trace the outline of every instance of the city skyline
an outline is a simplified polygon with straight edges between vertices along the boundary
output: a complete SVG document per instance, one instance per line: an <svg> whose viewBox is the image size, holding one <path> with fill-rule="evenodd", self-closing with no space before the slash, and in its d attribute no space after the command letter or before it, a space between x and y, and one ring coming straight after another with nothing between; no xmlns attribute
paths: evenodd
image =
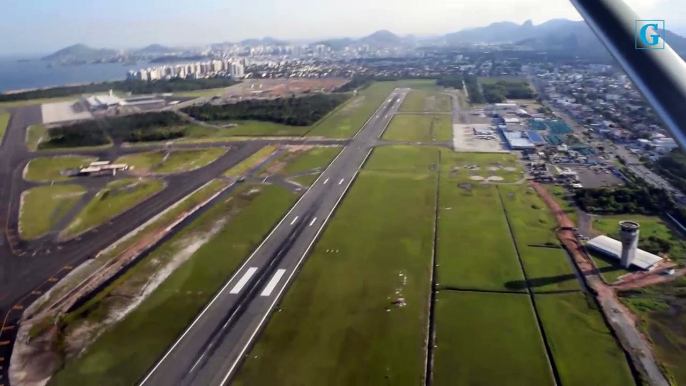
<svg viewBox="0 0 686 386"><path fill-rule="evenodd" d="M192 18L182 10L169 8L168 3L157 0L132 1L128 0L91 3L84 0L57 1L38 0L31 2L16 2L5 6L6 14L14 16L0 27L0 34L6 37L0 44L0 52L3 56L43 54L77 43L82 43L95 47L122 49L142 47L154 43L172 46L191 46L269 36L289 40L313 40L340 37L361 37L385 28L399 35L439 35L501 21L523 22L532 19L536 25L555 18L582 19L568 0L551 0L542 5L536 0L519 0L515 9L509 0L486 0L478 3L447 0L435 2L428 6L414 2L382 0L367 1L353 0L344 3L324 2L313 5L277 4L267 0L256 0L248 6L232 1L207 0L195 5ZM667 25L677 32L686 30L686 5L677 0L627 0L642 17L667 19ZM65 30L65 23L71 26Z"/></svg>

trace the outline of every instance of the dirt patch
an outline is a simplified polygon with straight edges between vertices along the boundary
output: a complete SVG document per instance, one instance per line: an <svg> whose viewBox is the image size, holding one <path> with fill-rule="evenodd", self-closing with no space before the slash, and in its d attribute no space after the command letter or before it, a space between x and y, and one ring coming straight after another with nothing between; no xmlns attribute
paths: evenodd
<svg viewBox="0 0 686 386"><path fill-rule="evenodd" d="M517 168L513 167L504 167L503 169L506 171L513 172L517 171Z"/></svg>
<svg viewBox="0 0 686 386"><path fill-rule="evenodd" d="M471 181L472 180L479 181L484 181L485 179L484 177L480 176L470 176Z"/></svg>
<svg viewBox="0 0 686 386"><path fill-rule="evenodd" d="M24 328L20 329L17 335L16 342L12 354L9 372L10 377L10 381L13 385L34 386L43 386L48 382L53 373L59 369L60 365L60 357L56 351L56 344L58 333L57 327L53 327L41 336L25 344L17 344L20 342L28 342L30 328Z"/></svg>
<svg viewBox="0 0 686 386"><path fill-rule="evenodd" d="M504 179L503 177L497 176L491 176L486 179L486 180L490 182L492 182L503 181Z"/></svg>

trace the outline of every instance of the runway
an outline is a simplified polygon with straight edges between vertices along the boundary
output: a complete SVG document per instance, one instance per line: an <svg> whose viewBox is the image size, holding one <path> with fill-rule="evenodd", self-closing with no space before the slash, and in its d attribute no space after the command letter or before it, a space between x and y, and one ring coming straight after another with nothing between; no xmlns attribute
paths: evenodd
<svg viewBox="0 0 686 386"><path fill-rule="evenodd" d="M46 238L31 242L21 241L18 231L18 219L21 191L36 185L23 180L21 171L29 160L38 157L48 157L63 154L92 155L102 159L114 160L120 155L167 148L165 144L125 147L118 145L105 149L74 149L34 153L28 151L25 142L26 127L42 122L40 106L27 106L13 109L9 124L0 146L0 225L3 229L4 237L0 237L0 322L3 328L0 332L0 362L9 362L18 322L24 309L65 276L74 268L162 211L214 178L220 177L223 172L242 161L267 144L344 145L346 140L323 140L315 138L287 139L282 138L190 144L174 144L172 148L177 149L217 147L231 148L227 153L214 162L198 170L161 177L167 184L167 188L133 208L122 213L108 222L87 232L75 239L58 243ZM106 183L108 178L74 182L94 189ZM7 366L0 365L0 378L6 377Z"/></svg>
<svg viewBox="0 0 686 386"><path fill-rule="evenodd" d="M382 104L358 133L244 263L141 382L142 385L223 385L230 381L276 305L306 258L310 250L371 152L376 140L380 137L409 90L397 88Z"/></svg>

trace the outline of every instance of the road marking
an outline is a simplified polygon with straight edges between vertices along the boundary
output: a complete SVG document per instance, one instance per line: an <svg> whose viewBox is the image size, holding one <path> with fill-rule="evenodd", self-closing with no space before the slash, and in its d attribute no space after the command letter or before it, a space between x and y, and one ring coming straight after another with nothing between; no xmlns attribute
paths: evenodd
<svg viewBox="0 0 686 386"><path fill-rule="evenodd" d="M58 279L54 277L51 277L47 280L50 282L54 282L58 281Z"/></svg>
<svg viewBox="0 0 686 386"><path fill-rule="evenodd" d="M13 309L18 310L20 310L24 308L24 306L19 304L17 304L13 306Z"/></svg>
<svg viewBox="0 0 686 386"><path fill-rule="evenodd" d="M42 294L42 291L35 290L30 293L34 295L38 295Z"/></svg>
<svg viewBox="0 0 686 386"><path fill-rule="evenodd" d="M3 326L0 330L2 330L2 331L14 329L15 326Z"/></svg>
<svg viewBox="0 0 686 386"><path fill-rule="evenodd" d="M73 266L69 265L68 265L64 267L65 270L69 270L73 269Z"/></svg>
<svg viewBox="0 0 686 386"><path fill-rule="evenodd" d="M305 194L301 196L288 212L262 241L247 259L243 263L233 276L228 280L220 290L186 329L183 333L174 343L157 363L153 369L148 372L146 376L137 386L144 385L172 352L212 306L216 301L220 297L233 281L241 270L248 264L262 247L278 228L296 208L298 205L312 190L307 190ZM344 146L343 148L329 165L330 168L344 152L347 146ZM320 174L312 185L314 185L322 178L324 174ZM362 131L362 127L356 134L356 136ZM365 125L372 119L370 117ZM4 359L0 357L0 362Z"/></svg>
<svg viewBox="0 0 686 386"><path fill-rule="evenodd" d="M310 226L312 226L315 222L317 218L315 218L317 217L313 218L309 225Z"/></svg>
<svg viewBox="0 0 686 386"><path fill-rule="evenodd" d="M341 185L344 181L344 179L341 179L338 184L339 185Z"/></svg>
<svg viewBox="0 0 686 386"><path fill-rule="evenodd" d="M0 341L0 346L8 345L10 344L10 340L5 340L7 341Z"/></svg>
<svg viewBox="0 0 686 386"><path fill-rule="evenodd" d="M230 294L236 294L240 292L257 270L259 268L255 267L250 267L243 276L237 283L234 287L230 292Z"/></svg>
<svg viewBox="0 0 686 386"><path fill-rule="evenodd" d="M286 271L285 269L279 269L274 275L262 292L260 296L266 297L270 295Z"/></svg>
<svg viewBox="0 0 686 386"><path fill-rule="evenodd" d="M323 183L323 184L327 184L327 183L329 180L329 178L327 178Z"/></svg>
<svg viewBox="0 0 686 386"><path fill-rule="evenodd" d="M297 216L291 221L290 225L292 225L298 220L298 216Z"/></svg>
<svg viewBox="0 0 686 386"><path fill-rule="evenodd" d="M278 293L276 295L270 306L249 338L247 344L242 348L237 360L235 360L222 380L220 384L223 385L227 383L227 381L235 369L238 363L243 357L248 347L262 326L286 288L286 286L292 278L315 242L329 219L354 180L358 172L356 172L348 183L342 195L338 199L320 227L312 240L290 274L286 279L286 285L282 286Z"/></svg>

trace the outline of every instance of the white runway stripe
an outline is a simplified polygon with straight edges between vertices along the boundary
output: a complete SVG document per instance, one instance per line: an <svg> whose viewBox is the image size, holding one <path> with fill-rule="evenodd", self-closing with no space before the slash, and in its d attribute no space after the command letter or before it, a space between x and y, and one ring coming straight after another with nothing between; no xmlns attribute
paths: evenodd
<svg viewBox="0 0 686 386"><path fill-rule="evenodd" d="M297 216L292 220L293 221L289 224L292 225L298 220L298 216Z"/></svg>
<svg viewBox="0 0 686 386"><path fill-rule="evenodd" d="M328 178L322 183L325 184L329 181L329 178Z"/></svg>
<svg viewBox="0 0 686 386"><path fill-rule="evenodd" d="M339 185L341 185L344 181L344 179L342 179L339 181Z"/></svg>
<svg viewBox="0 0 686 386"><path fill-rule="evenodd" d="M315 218L313 218L309 225L310 226L312 226L315 222L317 220L316 216Z"/></svg>
<svg viewBox="0 0 686 386"><path fill-rule="evenodd" d="M270 295L286 271L285 269L279 269L274 275L262 292L261 296L265 297Z"/></svg>
<svg viewBox="0 0 686 386"><path fill-rule="evenodd" d="M246 272L230 292L232 294L236 294L240 292L254 274L257 270L257 267L250 267Z"/></svg>

